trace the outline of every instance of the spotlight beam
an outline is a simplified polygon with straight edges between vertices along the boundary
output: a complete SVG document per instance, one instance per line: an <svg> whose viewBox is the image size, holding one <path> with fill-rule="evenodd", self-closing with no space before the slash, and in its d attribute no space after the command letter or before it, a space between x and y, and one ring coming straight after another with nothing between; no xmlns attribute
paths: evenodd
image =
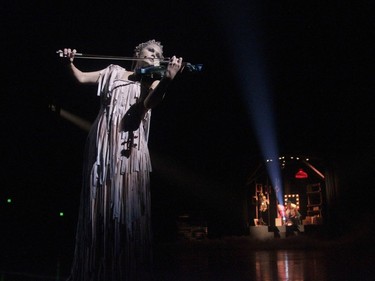
<svg viewBox="0 0 375 281"><path fill-rule="evenodd" d="M84 119L68 111L58 107L52 104L53 105L49 105L50 110L57 113L59 116L69 121L77 126L87 132L89 131L91 127L91 123Z"/></svg>
<svg viewBox="0 0 375 281"><path fill-rule="evenodd" d="M267 64L265 59L264 48L262 39L264 36L260 21L263 17L261 1L253 1L237 0L232 6L233 8L228 10L225 6L218 3L219 12L217 18L222 20L222 26L224 31L226 31L226 42L234 42L230 47L233 54L239 63L234 70L236 74L247 109L249 115L249 119L252 123L265 164L279 203L283 202L281 179L281 170L278 161L278 149L276 133L274 121L274 115L271 92L267 72ZM267 159L272 159L273 161L267 163Z"/></svg>

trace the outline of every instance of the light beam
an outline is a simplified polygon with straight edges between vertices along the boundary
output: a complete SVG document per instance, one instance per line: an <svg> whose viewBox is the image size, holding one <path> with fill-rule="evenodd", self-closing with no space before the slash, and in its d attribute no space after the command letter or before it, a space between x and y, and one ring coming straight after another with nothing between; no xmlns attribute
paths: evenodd
<svg viewBox="0 0 375 281"><path fill-rule="evenodd" d="M230 48L238 62L235 69L242 92L243 97L246 103L250 119L252 123L256 136L269 176L277 197L278 203L283 204L281 173L279 163L276 131L275 129L272 99L269 87L269 83L266 78L267 74L262 45L262 30L258 24L262 18L260 3L256 1L246 1L238 0L233 3L232 9L228 10L223 5L219 17L222 21L223 28L227 31L225 41L231 43Z"/></svg>

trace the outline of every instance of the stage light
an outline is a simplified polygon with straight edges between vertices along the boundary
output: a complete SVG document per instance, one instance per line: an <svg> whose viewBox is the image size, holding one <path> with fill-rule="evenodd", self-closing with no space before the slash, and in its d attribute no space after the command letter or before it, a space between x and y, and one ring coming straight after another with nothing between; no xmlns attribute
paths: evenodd
<svg viewBox="0 0 375 281"><path fill-rule="evenodd" d="M300 168L298 172L295 174L295 178L298 179L303 179L308 178L308 176L306 172L301 168Z"/></svg>
<svg viewBox="0 0 375 281"><path fill-rule="evenodd" d="M12 203L12 199L10 198L8 198L7 201L8 204Z"/></svg>
<svg viewBox="0 0 375 281"><path fill-rule="evenodd" d="M64 215L64 212L60 212L59 215L61 217L65 216Z"/></svg>
<svg viewBox="0 0 375 281"><path fill-rule="evenodd" d="M296 205L299 210L300 205L299 196L299 194L285 194L284 197L284 205L286 206L288 201L291 199L293 199L290 201L295 201L291 203L297 204Z"/></svg>

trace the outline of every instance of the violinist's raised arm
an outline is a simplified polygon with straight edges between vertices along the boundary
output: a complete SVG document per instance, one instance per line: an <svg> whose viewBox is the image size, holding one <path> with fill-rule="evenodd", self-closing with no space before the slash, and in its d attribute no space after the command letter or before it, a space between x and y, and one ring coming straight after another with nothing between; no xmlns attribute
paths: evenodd
<svg viewBox="0 0 375 281"><path fill-rule="evenodd" d="M148 80L140 82L150 90L146 97L144 103L145 108L148 109L155 107L162 99L169 84L181 69L183 59L173 56L170 60L165 70L161 83L159 84L160 80L154 80L151 84ZM75 56L77 52L76 49L66 48L59 51L64 58L68 60L68 66L72 74L77 81L81 83L92 83L90 84L98 83L100 75L103 70L88 72L82 71L75 66L74 62ZM132 76L137 69L149 66L154 64L155 60L159 60L162 59L162 54L156 45L150 44L139 51L136 48L134 56L138 59L144 59L142 60L137 60L135 67L132 71L126 71L126 72L123 78L127 79ZM148 86L146 81L150 84Z"/></svg>
<svg viewBox="0 0 375 281"><path fill-rule="evenodd" d="M78 82L83 83L97 83L100 75L100 71L88 72L84 72L77 68L74 64L74 60L76 52L77 52L76 49L67 48L63 48L65 49L59 51L67 61L68 67L70 70L72 74Z"/></svg>

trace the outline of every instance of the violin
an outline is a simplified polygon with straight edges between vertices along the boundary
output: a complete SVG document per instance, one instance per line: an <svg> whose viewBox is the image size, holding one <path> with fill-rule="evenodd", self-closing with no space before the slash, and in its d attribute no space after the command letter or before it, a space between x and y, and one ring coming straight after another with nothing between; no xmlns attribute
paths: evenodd
<svg viewBox="0 0 375 281"><path fill-rule="evenodd" d="M135 70L136 75L145 76L157 79L160 79L164 77L167 68L167 64L163 65L162 63L162 65L154 66L143 67ZM182 63L182 66L180 72L185 72L196 73L201 72L203 68L203 64L194 64L194 65L190 63Z"/></svg>
<svg viewBox="0 0 375 281"><path fill-rule="evenodd" d="M155 79L160 79L164 77L170 58L165 58L163 59L155 59L154 65L149 66L140 68L135 70L135 74L141 76L149 77ZM99 55L79 53L75 53L75 59L91 59L102 60L125 61L137 61L145 59L143 58L127 57L115 56ZM198 73L202 71L203 67L203 64L192 64L187 62L183 62L180 72ZM62 58L64 56L63 51L60 50L55 52Z"/></svg>

